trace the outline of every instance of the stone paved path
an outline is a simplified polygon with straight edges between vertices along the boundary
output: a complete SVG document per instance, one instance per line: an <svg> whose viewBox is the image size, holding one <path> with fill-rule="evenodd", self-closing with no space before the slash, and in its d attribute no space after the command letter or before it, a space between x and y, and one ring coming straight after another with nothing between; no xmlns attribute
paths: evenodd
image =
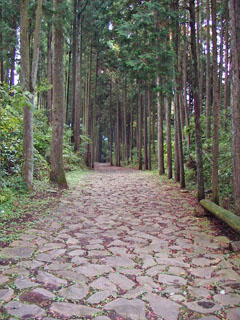
<svg viewBox="0 0 240 320"><path fill-rule="evenodd" d="M112 319L155 320L200 319L204 320L224 319L235 320L240 319L240 277L239 272L240 258L228 251L229 239L222 236L215 236L216 231L208 222L206 218L196 218L192 213L193 209L182 194L154 181L151 175L133 170L110 168L99 166L97 171L90 174L85 185L79 184L71 194L61 202L60 208L37 223L35 228L24 233L20 239L0 251L0 319L94 319L103 320Z"/></svg>

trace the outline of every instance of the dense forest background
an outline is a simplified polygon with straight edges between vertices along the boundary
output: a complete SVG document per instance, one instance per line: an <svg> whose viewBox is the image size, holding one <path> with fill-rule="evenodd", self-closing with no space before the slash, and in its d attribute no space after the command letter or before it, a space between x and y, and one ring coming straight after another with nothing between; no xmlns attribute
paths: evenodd
<svg viewBox="0 0 240 320"><path fill-rule="evenodd" d="M115 0L0 0L0 86L1 174L0 203L3 209L0 215L10 214L16 195L33 190L40 180L50 179L61 187L67 187L65 172L85 167L94 168L94 162L108 162L112 165L136 167L140 170L156 170L161 175L166 174L168 178L180 183L181 188L196 188L198 201L207 196L216 202L240 215L240 6L239 0L151 0L147 1Z"/></svg>

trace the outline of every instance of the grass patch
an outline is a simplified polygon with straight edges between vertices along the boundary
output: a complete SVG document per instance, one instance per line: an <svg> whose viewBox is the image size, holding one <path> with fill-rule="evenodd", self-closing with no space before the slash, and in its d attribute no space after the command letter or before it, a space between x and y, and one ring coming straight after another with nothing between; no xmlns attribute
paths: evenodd
<svg viewBox="0 0 240 320"><path fill-rule="evenodd" d="M77 185L79 181L83 180L85 175L91 173L87 170L79 170L75 171L67 172L67 179L69 187L69 190L64 190L60 189L55 185L46 180L39 181L39 180L34 181L34 192L29 193L23 183L19 183L15 188L8 189L7 194L8 198L4 202L0 203L0 247L4 247L14 240L17 240L22 232L28 228L33 227L38 218L47 214L58 205L61 198L66 196Z"/></svg>

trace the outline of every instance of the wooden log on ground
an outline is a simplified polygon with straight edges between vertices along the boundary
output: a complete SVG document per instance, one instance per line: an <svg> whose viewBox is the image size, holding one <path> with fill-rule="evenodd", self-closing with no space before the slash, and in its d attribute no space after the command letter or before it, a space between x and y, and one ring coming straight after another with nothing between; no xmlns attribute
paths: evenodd
<svg viewBox="0 0 240 320"><path fill-rule="evenodd" d="M200 205L205 209L207 210L226 223L234 230L238 233L240 234L240 216L237 216L231 212L219 206L212 202L213 201L203 199L203 200L200 201Z"/></svg>

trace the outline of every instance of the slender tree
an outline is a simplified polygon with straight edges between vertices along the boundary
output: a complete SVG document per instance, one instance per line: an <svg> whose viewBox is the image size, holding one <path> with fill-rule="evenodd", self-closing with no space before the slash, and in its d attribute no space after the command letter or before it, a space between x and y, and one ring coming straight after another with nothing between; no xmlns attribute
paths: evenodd
<svg viewBox="0 0 240 320"><path fill-rule="evenodd" d="M34 95L37 76L38 65L39 57L40 33L41 20L42 12L42 0L37 0L37 5L35 23L35 27L33 41L33 49L32 60L30 60L29 49L29 38L28 33L29 29L28 24L28 10L29 0L20 0L20 39L21 45L20 47L22 72L21 70L21 81L23 90L31 92L32 96L31 102L34 103ZM32 107L26 106L24 108L23 133L23 152L24 162L23 173L24 179L28 186L29 190L33 190L33 111Z"/></svg>
<svg viewBox="0 0 240 320"><path fill-rule="evenodd" d="M211 0L212 10L212 31L213 53L213 105L214 119L213 126L214 124L213 133L213 142L212 161L213 159L212 166L212 201L218 204L219 202L219 181L218 172L219 166L218 162L219 152L219 86L218 77L217 54L217 37L216 4L216 0Z"/></svg>
<svg viewBox="0 0 240 320"><path fill-rule="evenodd" d="M64 170L62 149L63 147L64 114L64 105L63 64L63 25L60 17L63 16L63 0L54 0L54 13L53 44L54 48L53 55L53 109L52 130L51 153L51 165L50 180L53 182L58 184L58 186L65 188L67 187L67 183Z"/></svg>
<svg viewBox="0 0 240 320"><path fill-rule="evenodd" d="M202 139L201 135L202 133L201 129L200 116L200 112L198 84L198 66L197 62L196 43L195 20L195 0L190 0L189 5L190 3L190 17L191 39L191 48L193 63L193 82L192 87L193 85L194 111L195 129L196 143L196 147L197 169L197 176L198 198L199 201L205 197L204 190L203 162L202 161Z"/></svg>
<svg viewBox="0 0 240 320"><path fill-rule="evenodd" d="M232 152L233 174L233 190L235 209L235 213L240 216L240 124L240 61L240 4L239 0L230 0L230 12L231 28L232 50L232 94L231 98L232 120Z"/></svg>

